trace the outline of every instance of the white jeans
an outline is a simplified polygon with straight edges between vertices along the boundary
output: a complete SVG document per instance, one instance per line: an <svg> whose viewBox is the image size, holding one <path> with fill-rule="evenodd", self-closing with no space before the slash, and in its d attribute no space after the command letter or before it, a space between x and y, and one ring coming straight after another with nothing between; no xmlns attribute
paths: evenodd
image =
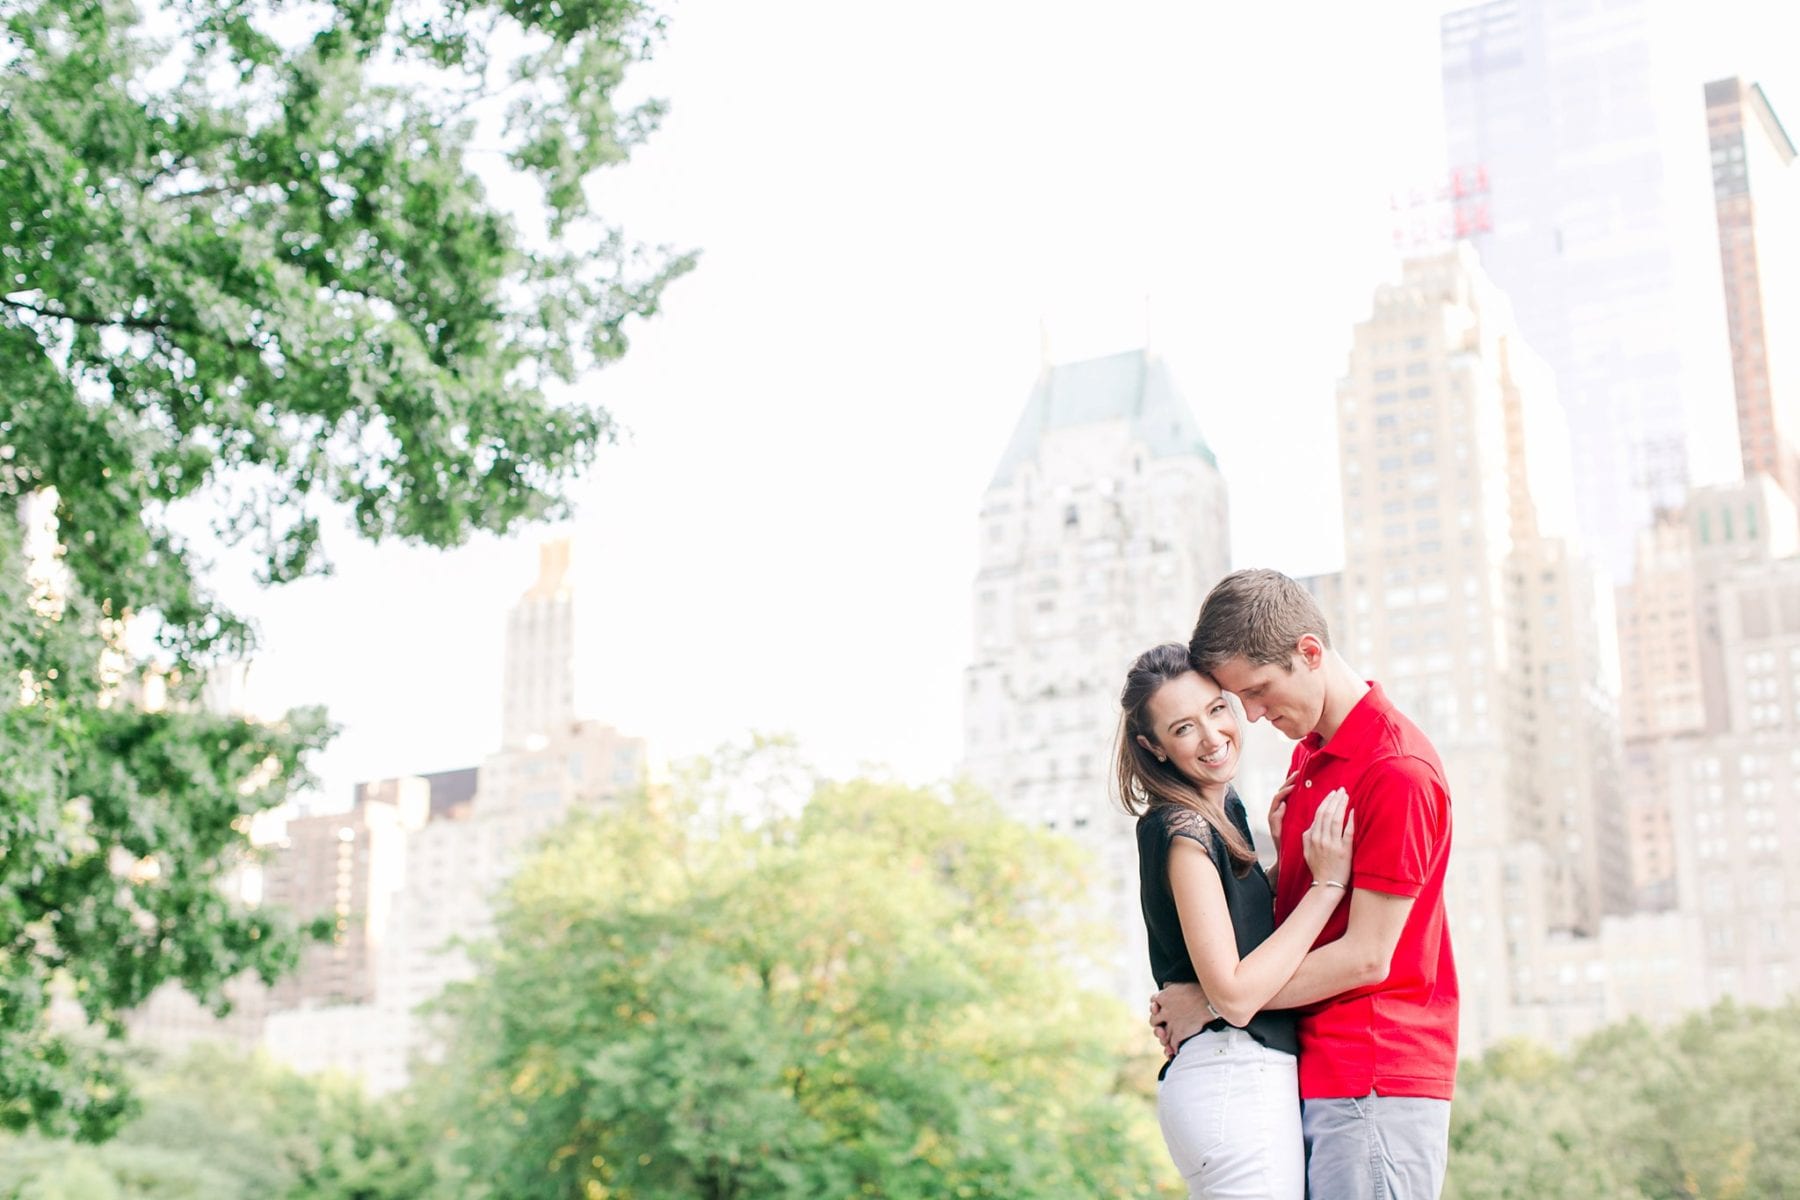
<svg viewBox="0 0 1800 1200"><path fill-rule="evenodd" d="M1295 1056L1265 1047L1244 1030L1231 1028L1200 1033L1183 1044L1159 1086L1158 1112L1164 1139L1176 1166L1196 1200L1304 1200L1305 1164Z"/></svg>

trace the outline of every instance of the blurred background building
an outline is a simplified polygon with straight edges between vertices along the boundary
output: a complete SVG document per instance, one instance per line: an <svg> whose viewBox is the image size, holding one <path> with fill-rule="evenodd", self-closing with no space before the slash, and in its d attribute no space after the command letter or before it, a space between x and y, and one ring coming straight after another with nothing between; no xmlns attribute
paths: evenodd
<svg viewBox="0 0 1800 1200"><path fill-rule="evenodd" d="M498 892L543 837L575 813L599 811L644 784L647 767L646 743L609 725L573 716L574 597L567 581L571 544L557 540L542 547L539 576L508 615L502 747L472 768L359 783L348 811L295 815L269 827L260 839L263 856L236 887L248 902L279 906L303 924L324 917L332 927L328 940L305 948L299 968L270 988L242 979L229 987L234 1011L220 1019L176 989L163 989L135 1016L131 1028L138 1043L175 1051L201 1039L261 1047L274 1057L304 1071L336 1070L359 1077L375 1092L403 1085L414 1063L436 1047L423 1005L474 970L467 948L490 935Z"/></svg>
<svg viewBox="0 0 1800 1200"><path fill-rule="evenodd" d="M1658 508L1679 504L1690 482L1709 481L1735 457L1734 431L1716 416L1728 388L1724 331L1717 319L1701 320L1694 298L1704 297L1707 316L1715 312L1720 279L1710 226L1704 114L1677 25L1678 6L1655 0L1579 5L1550 0L1496 0L1447 13L1440 23L1448 162L1482 167L1490 185L1491 222L1469 233L1485 271L1512 301L1523 337L1552 369L1569 421L1579 472L1574 479L1582 540L1618 581L1630 576L1636 535Z"/></svg>
<svg viewBox="0 0 1800 1200"><path fill-rule="evenodd" d="M1116 936L1103 986L1122 995L1148 994L1137 886L1135 824L1116 801L1110 779L1123 671L1137 654L1160 642L1187 641L1196 602L1229 569L1229 523L1223 476L1190 407L1163 361L1149 349L1053 366L1046 360L981 503L979 565L974 585L974 651L964 678L964 770L1018 820L1068 834L1092 853L1098 878L1097 910Z"/></svg>
<svg viewBox="0 0 1800 1200"><path fill-rule="evenodd" d="M1760 86L1734 77L1708 83L1704 90L1727 327L1730 341L1743 474L1768 474L1791 497L1800 502L1800 361L1800 228L1800 169L1795 166L1796 148Z"/></svg>

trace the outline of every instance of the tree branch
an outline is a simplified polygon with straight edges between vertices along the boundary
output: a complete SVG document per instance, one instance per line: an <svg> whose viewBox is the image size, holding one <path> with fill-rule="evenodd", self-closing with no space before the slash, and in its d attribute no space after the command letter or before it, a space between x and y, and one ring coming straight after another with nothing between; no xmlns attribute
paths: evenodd
<svg viewBox="0 0 1800 1200"><path fill-rule="evenodd" d="M0 302L10 307L37 315L60 320L66 320L79 325L94 327L116 327L152 331L168 331L177 328L166 320L120 316L115 317L75 313L42 307L8 297L0 297Z"/></svg>
<svg viewBox="0 0 1800 1200"><path fill-rule="evenodd" d="M186 191L169 193L157 198L161 202L170 202L211 197L221 195L242 194L260 186L277 186L273 184L259 184L230 182L208 186Z"/></svg>
<svg viewBox="0 0 1800 1200"><path fill-rule="evenodd" d="M192 324L172 321L164 318L117 316L68 312L57 308L47 308L0 295L0 303L18 310L53 319L70 321L75 324L90 327L130 329L162 334L184 334L216 343L238 352L261 353L254 343L238 340Z"/></svg>
<svg viewBox="0 0 1800 1200"><path fill-rule="evenodd" d="M140 191L146 192L160 180L171 177L187 167L193 161L190 155L169 153L170 161L157 167L139 181Z"/></svg>

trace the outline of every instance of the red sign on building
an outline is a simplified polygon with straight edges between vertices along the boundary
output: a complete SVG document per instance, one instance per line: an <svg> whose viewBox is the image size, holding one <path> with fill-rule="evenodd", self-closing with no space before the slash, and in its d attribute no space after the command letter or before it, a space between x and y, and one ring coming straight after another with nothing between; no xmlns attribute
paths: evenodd
<svg viewBox="0 0 1800 1200"><path fill-rule="evenodd" d="M1453 167L1441 180L1432 185L1390 194L1394 246L1402 251L1419 252L1440 248L1493 230L1489 177L1485 165Z"/></svg>

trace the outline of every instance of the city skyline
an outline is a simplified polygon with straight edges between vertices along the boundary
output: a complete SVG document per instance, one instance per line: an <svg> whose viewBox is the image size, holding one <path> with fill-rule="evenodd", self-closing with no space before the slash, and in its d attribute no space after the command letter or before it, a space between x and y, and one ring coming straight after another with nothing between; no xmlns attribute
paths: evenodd
<svg viewBox="0 0 1800 1200"><path fill-rule="evenodd" d="M654 0L597 8L280 6L86 9L79 0L22 0L0 96L15 291L0 297L0 486L10 487L11 785L9 1035L0 1189L389 1192L858 1192L1171 1193L1168 1057L1194 1026L1298 1030L1306 1099L1351 1092L1373 1045L1380 1088L1457 1106L1446 1184L1577 1193L1781 1187L1800 1129L1681 1117L1783 1107L1759 1047L1800 1044L1800 385L1786 354L1800 345L1800 9L1738 0L1399 0L1384 6L956 5L889 13L817 0ZM1248 587L1219 663L1187 653L1225 581ZM1195 894L1160 850L1176 832L1215 852ZM1119 712L1141 660L1172 685ZM1304 827L1348 796L1356 829Z"/></svg>
<svg viewBox="0 0 1800 1200"><path fill-rule="evenodd" d="M702 265L593 387L634 432L634 442L602 455L575 522L445 554L335 543L338 575L269 594L232 589L229 557L218 581L266 630L249 695L258 709L324 701L345 731L319 761L327 804L346 803L354 780L466 766L466 747L498 736L502 638L493 632L545 537L572 535L582 611L576 707L646 737L659 754L683 757L755 730L794 732L828 770L878 762L917 779L949 775L959 751L958 677L972 641L966 599L975 561L974 507L1030 382L1046 317L1055 362L1153 344L1182 379L1231 486L1234 566L1256 561L1306 575L1342 565L1330 414L1349 329L1376 283L1395 274L1388 194L1433 176L1444 155L1437 95L1440 3L1320 17L1318 46L1295 46L1284 81L1272 81L1231 49L1273 35L1257 14L1211 19L1126 6L1103 38L1068 14L965 16L961 46L938 47L931 33L861 26L852 14L795 8L837 39L839 59L740 53L776 20L693 3L673 12L668 45L634 85L673 102L667 127L598 198L634 233L703 251ZM1730 73L1761 82L1779 112L1800 100L1769 13L1753 38L1747 4L1715 22L1693 86ZM943 77L905 104L889 94L897 67L863 70L892 35L944 59ZM1299 494L1265 492L1274 445L1318 485ZM1218 119L1265 81L1242 122ZM847 664L871 681L846 703ZM772 119L783 135L756 143L747 132ZM1077 92L1064 84L1076 66L1090 82ZM1284 149L1278 129L1311 135Z"/></svg>

